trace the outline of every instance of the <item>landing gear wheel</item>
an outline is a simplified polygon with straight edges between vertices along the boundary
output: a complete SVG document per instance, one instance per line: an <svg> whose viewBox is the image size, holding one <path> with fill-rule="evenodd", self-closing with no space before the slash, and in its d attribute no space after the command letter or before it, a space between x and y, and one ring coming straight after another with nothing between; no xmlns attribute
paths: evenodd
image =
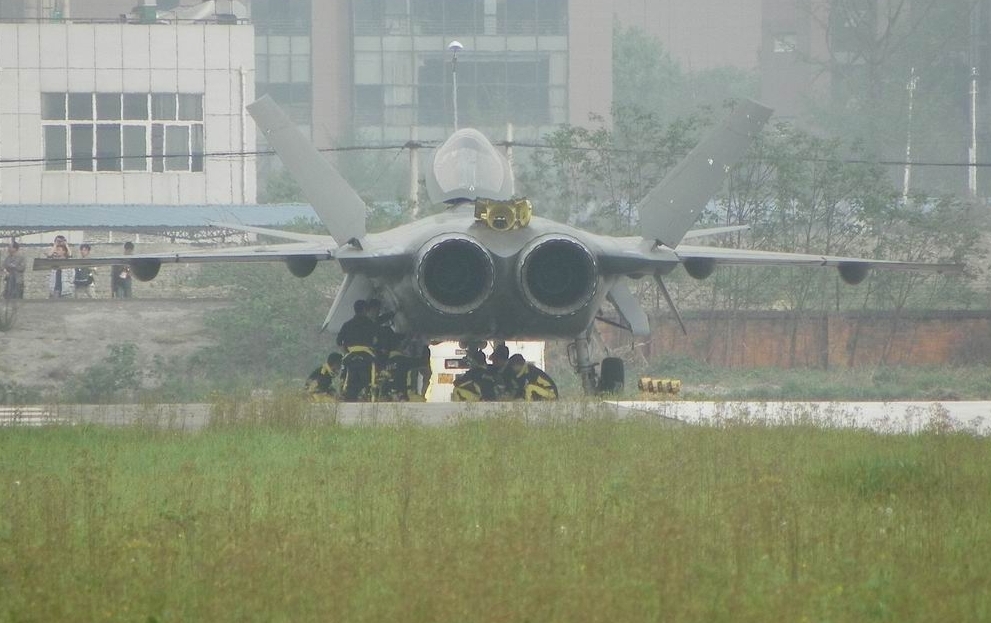
<svg viewBox="0 0 991 623"><path fill-rule="evenodd" d="M600 370L600 376L596 394L617 394L622 392L625 380L624 377L624 364L623 360L617 357L607 357L602 360Z"/></svg>

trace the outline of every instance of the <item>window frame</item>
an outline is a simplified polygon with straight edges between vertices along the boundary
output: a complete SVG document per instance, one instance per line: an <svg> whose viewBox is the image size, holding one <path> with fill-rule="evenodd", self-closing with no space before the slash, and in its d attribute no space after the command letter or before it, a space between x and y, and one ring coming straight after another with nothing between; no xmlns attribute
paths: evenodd
<svg viewBox="0 0 991 623"><path fill-rule="evenodd" d="M117 93L97 92L42 92L42 147L44 170L79 173L138 173L181 172L200 173L204 171L204 93L126 92ZM175 149L180 144L186 145L177 153L166 153L167 142ZM89 95L90 119L81 118ZM134 147L143 141L144 151L140 154L134 153ZM178 140L184 134L185 140Z"/></svg>

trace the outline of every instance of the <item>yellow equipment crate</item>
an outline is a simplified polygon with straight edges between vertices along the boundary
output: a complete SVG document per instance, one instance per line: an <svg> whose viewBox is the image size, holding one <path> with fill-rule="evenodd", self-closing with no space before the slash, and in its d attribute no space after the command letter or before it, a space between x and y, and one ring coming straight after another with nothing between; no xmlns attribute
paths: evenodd
<svg viewBox="0 0 991 623"><path fill-rule="evenodd" d="M640 377L638 383L638 388L642 393L651 394L666 394L674 396L680 393L682 386L682 381L677 379L656 378L648 377Z"/></svg>

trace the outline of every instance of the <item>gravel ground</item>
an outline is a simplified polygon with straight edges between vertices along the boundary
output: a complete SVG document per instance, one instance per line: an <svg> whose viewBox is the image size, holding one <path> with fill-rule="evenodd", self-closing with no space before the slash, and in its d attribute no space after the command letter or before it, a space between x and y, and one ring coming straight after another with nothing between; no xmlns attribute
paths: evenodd
<svg viewBox="0 0 991 623"><path fill-rule="evenodd" d="M13 327L0 333L0 381L23 386L54 388L70 376L104 359L108 354L108 346L129 342L137 345L140 365L149 364L157 356L169 359L188 355L212 340L204 325L204 317L207 312L227 305L227 301L215 299L124 299L71 300L26 299L19 304ZM4 308L0 301L0 318Z"/></svg>

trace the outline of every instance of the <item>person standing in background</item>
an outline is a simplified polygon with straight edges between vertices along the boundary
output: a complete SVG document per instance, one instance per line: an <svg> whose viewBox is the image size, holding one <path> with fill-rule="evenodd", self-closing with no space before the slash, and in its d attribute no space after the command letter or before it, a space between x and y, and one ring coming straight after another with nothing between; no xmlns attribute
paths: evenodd
<svg viewBox="0 0 991 623"><path fill-rule="evenodd" d="M63 292L69 289L66 286L67 281L61 268L56 268L51 271L49 279L49 298L61 298ZM55 237L52 247L45 256L51 259L67 259L71 257L67 244L66 237L59 235Z"/></svg>
<svg viewBox="0 0 991 623"><path fill-rule="evenodd" d="M131 298L132 294L132 278L130 264L116 264L112 266L111 287L111 294L113 298ZM129 255L133 254L134 248L134 243L128 240L124 245L124 255Z"/></svg>
<svg viewBox="0 0 991 623"><path fill-rule="evenodd" d="M2 266L4 275L3 282L3 298L8 299L20 299L24 298L24 275L26 268L26 258L19 252L20 246L17 241L12 238L8 246L7 255L2 262Z"/></svg>
<svg viewBox="0 0 991 623"><path fill-rule="evenodd" d="M92 298L91 287L94 283L95 268L91 267L78 267L74 269L73 286L74 290L73 295L76 299L81 297ZM81 259L87 258L91 250L91 246L85 243L80 245L79 250Z"/></svg>

